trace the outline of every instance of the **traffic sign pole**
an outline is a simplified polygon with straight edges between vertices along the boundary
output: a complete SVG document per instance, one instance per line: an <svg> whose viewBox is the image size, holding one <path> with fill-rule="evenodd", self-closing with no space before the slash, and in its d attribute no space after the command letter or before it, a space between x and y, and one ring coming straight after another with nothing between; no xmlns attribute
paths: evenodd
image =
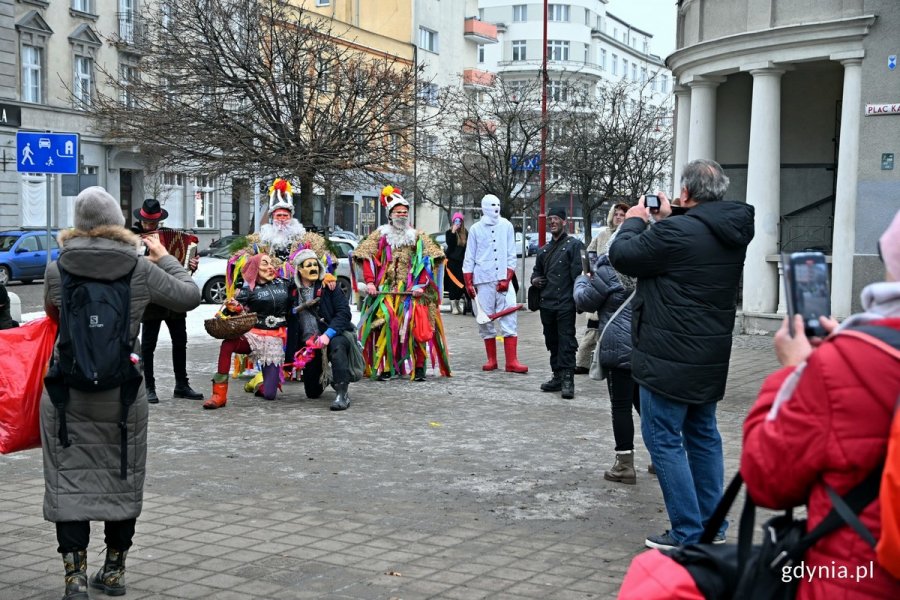
<svg viewBox="0 0 900 600"><path fill-rule="evenodd" d="M47 228L46 251L46 266L48 269L51 262L52 249L51 238L51 207L52 203L51 188L52 176L48 173L46 176L46 216ZM45 270L45 281L46 279L46 268Z"/></svg>

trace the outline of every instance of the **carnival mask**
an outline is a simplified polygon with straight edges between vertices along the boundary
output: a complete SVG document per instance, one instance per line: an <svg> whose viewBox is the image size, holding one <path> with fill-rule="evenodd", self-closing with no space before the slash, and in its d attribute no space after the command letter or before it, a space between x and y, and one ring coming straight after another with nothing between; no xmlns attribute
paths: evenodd
<svg viewBox="0 0 900 600"><path fill-rule="evenodd" d="M265 284L272 281L277 276L277 271L272 258L267 255L262 255L260 259L257 274L257 284Z"/></svg>
<svg viewBox="0 0 900 600"><path fill-rule="evenodd" d="M403 230L407 228L409 223L408 214L408 210L403 206L399 206L392 211L390 215L390 220L393 227L400 230Z"/></svg>
<svg viewBox="0 0 900 600"><path fill-rule="evenodd" d="M489 216L487 217L495 218L499 217L501 208L499 199L494 195L488 194L483 197L481 204L483 214Z"/></svg>
<svg viewBox="0 0 900 600"><path fill-rule="evenodd" d="M298 270L303 278L308 281L317 281L320 277L320 264L318 259L314 258L308 258L302 262L298 269Z"/></svg>

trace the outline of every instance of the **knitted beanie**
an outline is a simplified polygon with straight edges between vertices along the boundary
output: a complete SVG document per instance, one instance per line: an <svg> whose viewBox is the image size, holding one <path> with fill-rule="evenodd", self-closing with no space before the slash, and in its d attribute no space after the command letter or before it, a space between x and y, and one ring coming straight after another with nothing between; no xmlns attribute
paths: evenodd
<svg viewBox="0 0 900 600"><path fill-rule="evenodd" d="M126 222L119 203L105 189L99 186L92 186L83 190L76 198L74 202L74 228L84 231L89 231L95 228L108 225L123 227Z"/></svg>

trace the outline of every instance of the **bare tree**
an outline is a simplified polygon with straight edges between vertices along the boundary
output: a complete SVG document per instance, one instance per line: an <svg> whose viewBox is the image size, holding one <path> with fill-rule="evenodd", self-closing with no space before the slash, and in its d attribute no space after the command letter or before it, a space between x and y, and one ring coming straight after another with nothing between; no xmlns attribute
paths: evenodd
<svg viewBox="0 0 900 600"><path fill-rule="evenodd" d="M652 102L646 86L623 83L599 88L596 94L579 94L551 129L560 142L556 151L561 177L579 200L585 225L585 241L590 242L593 216L603 204L619 199L633 200L648 190L662 178L671 158L672 137L669 108L666 103L659 104Z"/></svg>
<svg viewBox="0 0 900 600"><path fill-rule="evenodd" d="M476 195L493 194L501 200L501 213L506 217L520 213L533 198L527 198L527 185L536 181L540 175L540 139L543 123L540 112L540 78L511 84L495 77L475 92L461 88L447 93L438 126L441 130L439 147L432 157L420 157L425 164L453 162L458 168L460 183Z"/></svg>
<svg viewBox="0 0 900 600"><path fill-rule="evenodd" d="M113 93L99 96L92 109L99 130L109 142L165 149L170 161L187 171L259 177L287 176L299 182L298 199L309 200L315 182L350 169L364 172L409 170L415 120L415 91L419 69L409 60L366 51L356 44L347 28L280 0L166 0L145 13L139 76L124 80L114 73L107 74ZM299 214L309 223L310 202L302 202Z"/></svg>

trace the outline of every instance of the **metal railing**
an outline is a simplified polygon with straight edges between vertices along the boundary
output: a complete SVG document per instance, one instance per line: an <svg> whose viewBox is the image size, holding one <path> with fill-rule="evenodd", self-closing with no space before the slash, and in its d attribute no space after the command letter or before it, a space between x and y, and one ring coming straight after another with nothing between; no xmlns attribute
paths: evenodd
<svg viewBox="0 0 900 600"><path fill-rule="evenodd" d="M796 210L781 216L779 224L779 243L781 252L795 252L807 250L816 250L830 255L833 247L834 215L834 196L832 195Z"/></svg>
<svg viewBox="0 0 900 600"><path fill-rule="evenodd" d="M118 41L123 44L137 46L142 45L144 34L143 20L135 11L117 12L118 30Z"/></svg>

